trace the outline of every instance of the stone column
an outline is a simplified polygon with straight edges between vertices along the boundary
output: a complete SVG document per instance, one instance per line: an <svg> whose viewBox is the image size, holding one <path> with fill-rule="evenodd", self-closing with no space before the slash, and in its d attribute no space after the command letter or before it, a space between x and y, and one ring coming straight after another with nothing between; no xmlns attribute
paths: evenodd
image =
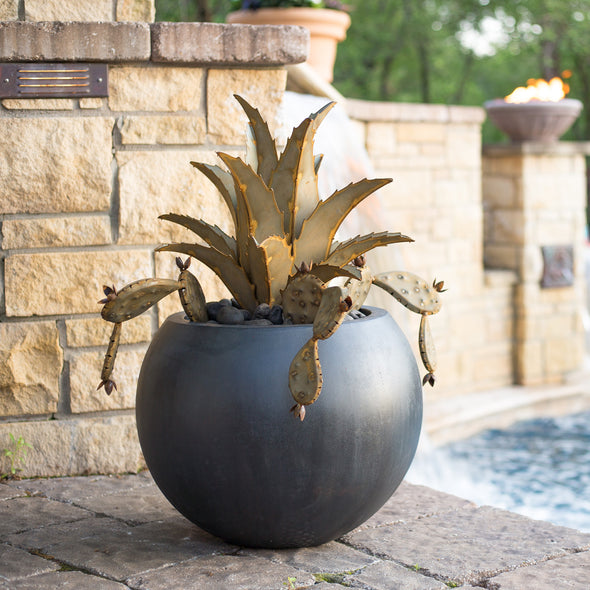
<svg viewBox="0 0 590 590"><path fill-rule="evenodd" d="M584 353L584 335L581 316L585 300L584 257L586 190L585 155L589 149L588 144L562 143L552 144L529 143L501 146L486 146L483 153L484 251L485 266L490 268L515 270L518 278L515 301L515 379L518 384L529 385L561 382L570 371L580 368ZM549 257L555 247L563 247L556 264L553 259L553 275L547 280ZM573 261L568 261L568 250L573 253Z"/></svg>

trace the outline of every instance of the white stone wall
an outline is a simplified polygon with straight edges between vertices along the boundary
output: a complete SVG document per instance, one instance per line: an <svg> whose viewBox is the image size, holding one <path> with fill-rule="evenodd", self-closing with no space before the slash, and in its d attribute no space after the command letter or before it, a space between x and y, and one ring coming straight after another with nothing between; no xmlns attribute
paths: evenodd
<svg viewBox="0 0 590 590"><path fill-rule="evenodd" d="M392 246L376 254L374 263L379 271L395 268L414 272L428 281L443 280L448 291L442 294L443 308L430 322L438 354L437 385L425 389L426 398L438 399L466 392L499 387L513 382L513 323L512 314L514 274L510 272L486 272L483 263L483 214L481 180L481 124L485 115L481 108L434 105L375 103L348 101L349 114L356 121L378 175L394 178L373 206L383 228L402 232L414 238L415 243ZM419 317L409 312L390 298L380 296L378 302L388 307L417 351Z"/></svg>
<svg viewBox="0 0 590 590"><path fill-rule="evenodd" d="M153 22L155 18L155 4L153 0L22 0L19 13L19 0L0 0L0 21L21 20L42 22L49 21L71 21L90 22L123 21L128 22L132 21Z"/></svg>
<svg viewBox="0 0 590 590"><path fill-rule="evenodd" d="M429 279L443 279L449 291L443 294L443 309L431 322L439 354L438 382L434 390L426 389L426 395L432 399L515 384L532 385L561 382L582 365L584 354L584 335L581 315L584 304L584 254L586 191L585 155L588 145L571 143L487 146L482 161L480 128L484 114L480 108L435 105L389 104L348 101L349 114L355 119L378 175L395 179L384 189L382 198L373 202L373 217L385 228L406 233L416 240L414 244L390 247L389 254L378 253L375 261L382 271L395 265ZM540 288L542 272L541 246L571 244L574 249L574 283L570 288ZM416 343L417 319L396 304L388 306L412 342Z"/></svg>

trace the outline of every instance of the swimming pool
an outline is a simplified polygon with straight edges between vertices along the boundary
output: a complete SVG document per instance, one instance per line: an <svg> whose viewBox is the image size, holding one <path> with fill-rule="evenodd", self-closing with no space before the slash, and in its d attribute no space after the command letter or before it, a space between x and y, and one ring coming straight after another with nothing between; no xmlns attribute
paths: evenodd
<svg viewBox="0 0 590 590"><path fill-rule="evenodd" d="M409 482L424 485L468 499L478 504L499 507L534 518L590 532L590 411L563 417L538 419L520 422L505 430L487 430L475 436L435 449L431 448L427 441L422 441L414 462L406 478Z"/></svg>

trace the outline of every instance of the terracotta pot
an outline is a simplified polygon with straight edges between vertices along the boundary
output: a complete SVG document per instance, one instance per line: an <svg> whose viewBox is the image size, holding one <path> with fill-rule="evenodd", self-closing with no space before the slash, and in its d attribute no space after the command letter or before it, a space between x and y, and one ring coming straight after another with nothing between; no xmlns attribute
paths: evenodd
<svg viewBox="0 0 590 590"><path fill-rule="evenodd" d="M368 307L369 317L345 322L333 336L319 344L324 384L318 400L308 408L303 423L288 412L293 403L288 387L288 371L292 358L312 334L312 325L268 326L235 326L188 322L181 313L170 316L153 338L139 376L136 412L139 438L146 461L158 487L182 514L205 530L237 545L275 548L319 545L340 536L364 522L386 502L405 476L416 450L422 420L422 392L419 372L409 344L394 320L383 310Z"/></svg>
<svg viewBox="0 0 590 590"><path fill-rule="evenodd" d="M579 115L582 109L582 103L575 99L563 99L557 102L541 101L531 101L527 103L509 103L502 99L487 101L484 106L492 122L502 131L508 135L513 142L530 141L550 142L557 141L571 126Z"/></svg>
<svg viewBox="0 0 590 590"><path fill-rule="evenodd" d="M271 25L293 25L305 27L310 31L310 49L307 63L327 82L333 81L333 70L338 43L346 38L346 32L350 25L350 17L346 12L330 9L325 9L296 7L294 8L263 8L256 10L243 10L229 13L225 22L232 24Z"/></svg>

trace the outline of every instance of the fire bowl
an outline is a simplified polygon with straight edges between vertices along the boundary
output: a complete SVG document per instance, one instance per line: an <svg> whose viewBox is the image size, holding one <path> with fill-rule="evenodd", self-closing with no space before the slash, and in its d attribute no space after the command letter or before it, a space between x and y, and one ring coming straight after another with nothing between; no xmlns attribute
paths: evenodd
<svg viewBox="0 0 590 590"><path fill-rule="evenodd" d="M500 130L508 135L512 142L532 141L547 142L557 141L571 126L580 114L583 106L579 100L566 98L556 102L542 101L537 100L524 103L509 103L502 99L487 101L484 105L490 119Z"/></svg>

